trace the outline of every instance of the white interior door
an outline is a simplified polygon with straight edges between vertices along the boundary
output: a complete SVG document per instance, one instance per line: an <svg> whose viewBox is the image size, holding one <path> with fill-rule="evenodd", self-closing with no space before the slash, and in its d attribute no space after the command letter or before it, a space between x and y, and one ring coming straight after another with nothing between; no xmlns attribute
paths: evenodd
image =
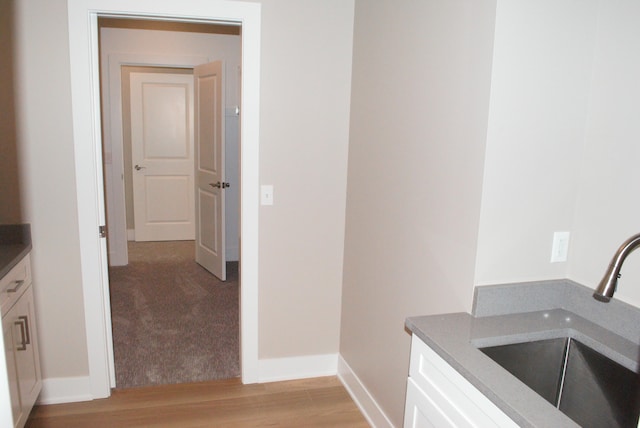
<svg viewBox="0 0 640 428"><path fill-rule="evenodd" d="M225 190L228 186L225 180L225 131L224 126L225 104L223 64L222 60L194 67L195 105L195 151L196 245L196 261L221 280L226 280L225 227Z"/></svg>
<svg viewBox="0 0 640 428"><path fill-rule="evenodd" d="M194 91L193 76L182 74L154 73L131 73L130 78L132 163L135 231L135 241L144 241L193 240L195 236L194 183L193 97Z"/></svg>

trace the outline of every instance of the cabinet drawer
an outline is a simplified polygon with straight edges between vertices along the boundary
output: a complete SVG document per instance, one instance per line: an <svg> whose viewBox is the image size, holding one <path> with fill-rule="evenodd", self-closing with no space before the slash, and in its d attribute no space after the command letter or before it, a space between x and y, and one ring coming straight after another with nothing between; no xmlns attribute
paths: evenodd
<svg viewBox="0 0 640 428"><path fill-rule="evenodd" d="M31 278L30 257L26 256L8 273L0 280L0 313L4 316L24 292L31 283Z"/></svg>

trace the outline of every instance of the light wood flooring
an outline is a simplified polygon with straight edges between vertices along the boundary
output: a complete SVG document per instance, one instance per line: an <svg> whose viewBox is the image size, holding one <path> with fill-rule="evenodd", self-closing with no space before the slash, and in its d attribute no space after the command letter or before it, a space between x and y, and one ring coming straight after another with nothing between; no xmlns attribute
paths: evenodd
<svg viewBox="0 0 640 428"><path fill-rule="evenodd" d="M26 425L27 428L134 427L177 427L181 428L208 427L370 427L336 376L310 379L249 385L243 385L239 379L231 379L207 382L114 390L111 398L87 402L42 406L35 406Z"/></svg>

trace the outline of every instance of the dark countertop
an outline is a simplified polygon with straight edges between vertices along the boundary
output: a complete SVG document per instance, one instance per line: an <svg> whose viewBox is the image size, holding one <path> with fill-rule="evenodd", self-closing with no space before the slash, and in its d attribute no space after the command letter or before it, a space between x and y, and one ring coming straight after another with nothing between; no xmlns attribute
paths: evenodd
<svg viewBox="0 0 640 428"><path fill-rule="evenodd" d="M578 425L492 360L481 352L478 347L491 346L562 337L572 337L634 371L638 370L639 345L591 321L564 309L548 310L495 316L477 317L465 313L412 317L406 320L406 327L424 342L521 427L577 427Z"/></svg>
<svg viewBox="0 0 640 428"><path fill-rule="evenodd" d="M30 252L32 247L31 240L30 225L25 224L19 225L0 225L0 278L4 277L12 268Z"/></svg>

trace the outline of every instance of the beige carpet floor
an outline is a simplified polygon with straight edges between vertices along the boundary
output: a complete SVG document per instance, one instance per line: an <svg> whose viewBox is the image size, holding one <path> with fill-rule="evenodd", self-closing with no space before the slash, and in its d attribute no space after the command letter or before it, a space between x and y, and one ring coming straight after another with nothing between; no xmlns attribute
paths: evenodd
<svg viewBox="0 0 640 428"><path fill-rule="evenodd" d="M195 246L193 241L173 241L169 242L157 242L129 243L129 265L109 268L115 365L116 371L116 388L123 388L150 385L184 383L235 377L239 376L239 288L237 263L227 263L227 282L220 281L194 261Z"/></svg>

